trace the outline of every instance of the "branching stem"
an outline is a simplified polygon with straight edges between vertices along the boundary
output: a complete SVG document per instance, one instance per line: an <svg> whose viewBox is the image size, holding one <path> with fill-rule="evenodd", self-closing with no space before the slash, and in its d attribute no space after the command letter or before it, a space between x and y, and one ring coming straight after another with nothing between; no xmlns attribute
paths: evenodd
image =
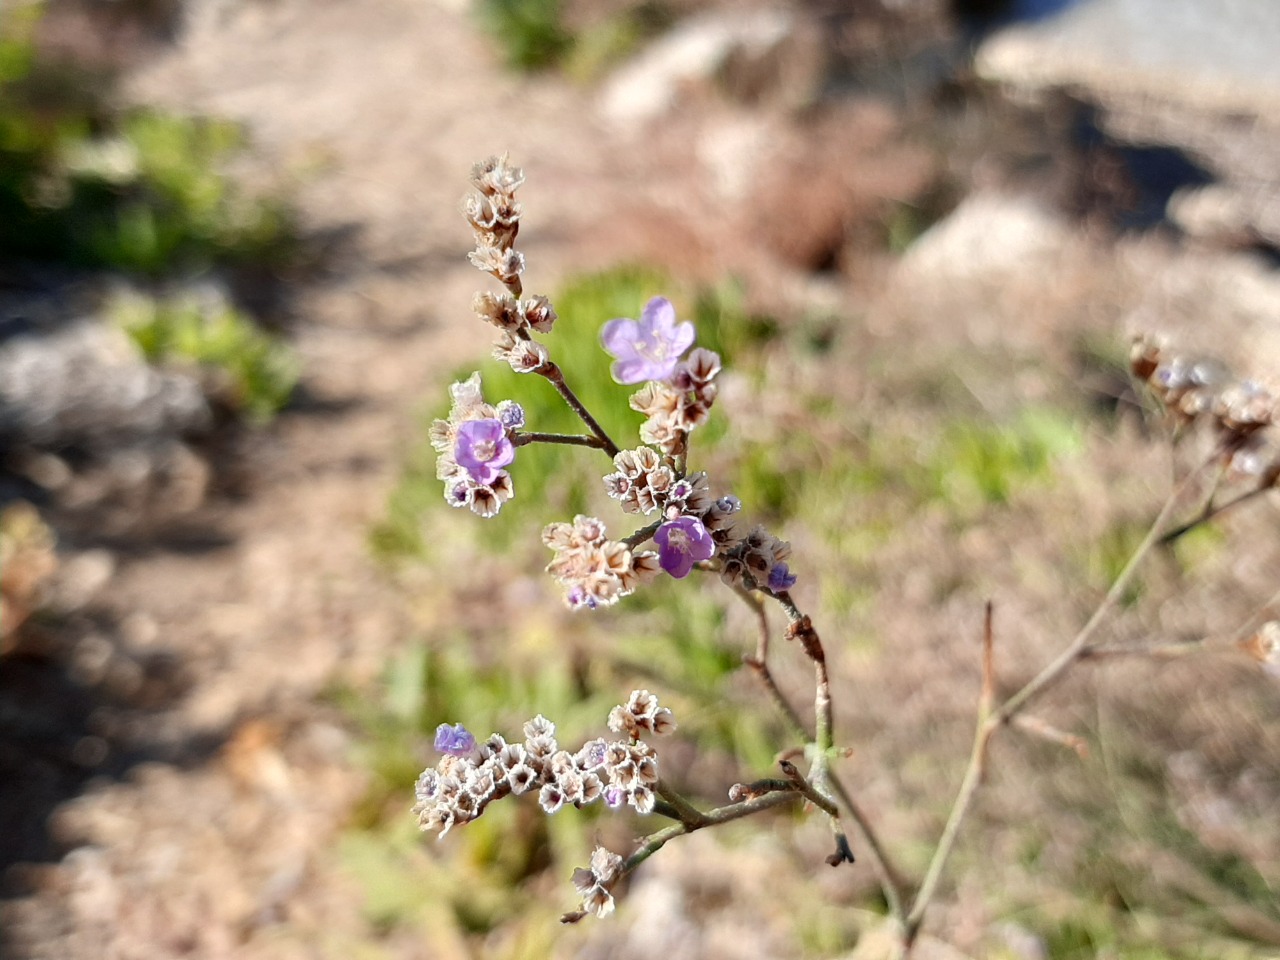
<svg viewBox="0 0 1280 960"><path fill-rule="evenodd" d="M1217 505L1206 503L1205 508L1198 512L1192 520L1180 525L1162 536L1159 541L1162 545L1172 543L1201 525L1233 508L1273 489L1270 485L1253 489Z"/></svg>
<svg viewBox="0 0 1280 960"><path fill-rule="evenodd" d="M1169 496L1147 533L1088 620L1066 648L1038 674L993 711L990 706L990 691L994 690L990 606L984 636L982 704L970 758L946 823L923 880L902 926L902 957L909 956L964 821L983 778L990 739L999 728L1007 724L1034 700L1057 684L1072 666L1093 649L1092 642L1098 628L1129 586L1140 564L1161 539L1162 530L1199 470L1194 472Z"/></svg>
<svg viewBox="0 0 1280 960"><path fill-rule="evenodd" d="M656 808L668 815L675 814L678 822L645 838L637 849L624 860L620 874L629 873L655 853L668 842L676 837L745 817L792 801L805 794L788 781L781 781L785 788L753 796L742 801L703 812L698 811L667 785L660 781L657 790L665 804Z"/></svg>
<svg viewBox="0 0 1280 960"><path fill-rule="evenodd" d="M616 456L620 449L612 440L595 418L586 408L566 382L563 372L557 364L549 360L535 371L541 375L551 383L569 406L578 416L596 438L600 441L599 446L611 457Z"/></svg>
<svg viewBox="0 0 1280 960"><path fill-rule="evenodd" d="M905 888L901 877L870 819L838 776L827 769L827 785L838 800L838 806L853 821L863 845L869 851L871 864L891 915L901 922L904 918ZM755 671L795 734L806 742L813 742L798 712L779 688L768 665L769 630L764 593L736 588L735 592L757 615L758 635L756 656L745 658L745 663ZM803 616L789 594L769 595L782 605L793 623Z"/></svg>
<svg viewBox="0 0 1280 960"><path fill-rule="evenodd" d="M535 432L521 432L514 435L512 442L516 447L537 443L576 445L604 449L604 442L599 437L583 435L571 435Z"/></svg>
<svg viewBox="0 0 1280 960"><path fill-rule="evenodd" d="M651 538L661 525L663 521L658 520L636 531L628 537L622 539L620 542L624 544L629 548L633 549L641 543L645 542Z"/></svg>

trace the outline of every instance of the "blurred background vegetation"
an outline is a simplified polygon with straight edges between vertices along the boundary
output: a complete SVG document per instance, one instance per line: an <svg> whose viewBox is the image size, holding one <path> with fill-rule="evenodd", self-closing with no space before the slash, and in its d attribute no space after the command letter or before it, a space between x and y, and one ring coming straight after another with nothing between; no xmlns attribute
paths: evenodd
<svg viewBox="0 0 1280 960"><path fill-rule="evenodd" d="M106 271L131 278L140 292L108 305L151 363L190 363L231 384L220 392L231 408L260 423L286 404L297 376L286 347L262 328L264 319L229 303L199 309L192 298L162 292L214 275L233 288L262 287L274 273L297 263L300 253L288 200L283 193L246 192L227 171L230 163L247 148L244 131L234 123L213 118L190 117L121 104L111 68L42 53L36 42L44 3L12 4L0 19L0 259Z"/></svg>
<svg viewBox="0 0 1280 960"><path fill-rule="evenodd" d="M870 959L884 903L865 865L824 873L825 825L794 810L678 841L643 867L608 926L562 929L557 918L574 904L568 879L597 843L622 852L653 823L595 808L545 817L532 802L506 801L438 844L418 833L408 806L437 724L512 735L536 712L555 721L563 744L602 735L608 708L641 686L675 709L681 733L662 753L663 774L703 805L720 803L730 783L772 775L778 753L795 745L741 661L756 643L751 612L714 582L662 580L612 609L574 617L561 608L537 534L546 523L593 512L618 536L631 532L597 479L609 466L597 451L555 446L521 447L512 470L517 496L490 522L445 507L426 430L447 408L446 384L481 369L487 399L520 401L534 430L577 433L578 424L549 385L489 360L483 325L448 327L466 299L417 313L449 263L462 263L464 240L415 223L351 242L344 263L323 263L333 200L313 200L308 224L286 179L251 188L240 167L259 147L239 122L126 103L112 68L49 55L39 42L42 3L0 10L0 287L27 292L89 279L93 315L123 339L133 361L193 385L214 415L179 436L209 464L211 496L154 537L126 538L51 480L116 451L114 435L24 447L7 439L0 533L0 692L46 702L4 714L7 768L23 772L47 761L58 723L104 741L105 762L57 755L58 802L122 783L134 764L153 759L194 776L227 769L234 785L199 810L210 824L257 789L293 817L320 804L307 767L298 795L279 786L292 730L330 724L351 735L326 753L349 800L293 872L273 860L249 881L237 943L272 951L305 925L260 890L310 883L327 893L310 943L321 956L648 957L656 931L725 930L718 955ZM754 236L804 278L803 295L763 294L750 269L682 269L682 234L658 216L658 245L588 235L555 270L553 356L616 440L629 447L639 423L598 344L599 325L666 294L726 365L716 411L694 438L693 466L794 547L799 596L819 621L833 663L842 769L912 873L923 871L964 765L977 693L976 643L983 601L996 598L1000 680L1007 692L1066 643L1140 541L1174 470L1189 460L1128 382L1117 320L1137 301L1114 272L1122 221L1151 184L1124 180L1128 154L1103 139L1079 103L1017 103L970 75L965 50L1002 5L866 3L811 5L852 55L828 88L890 93L892 123L876 112L824 122L816 95L789 102L801 188L776 200L774 220L721 231ZM1031 737L999 744L988 789L964 836L932 930L994 960L1265 960L1280 946L1280 704L1274 680L1231 646L1232 631L1255 621L1278 557L1274 516L1190 536L1156 555L1121 603L1115 641L1218 638L1217 654L1158 662L1126 657L1089 666L1044 712L1087 745L1087 757ZM506 94L567 83L589 97L613 70L704 4L475 0L463 14L505 72L490 80ZM936 303L913 302L917 281L891 279L977 187L1002 176L1058 203L1083 241L988 287L961 275ZM319 634L331 662L297 704L271 689L169 754L89 723L103 711L83 666L89 632L141 679L119 697L148 724L189 723L183 697L236 668L234 688L307 651L302 635ZM190 619L192 676L130 651L128 636L153 636L118 610L69 603L58 573L82 552L111 549L138 565L159 556L210 591L170 616L173 635ZM817 223L846 184L825 176L866 159L850 146L894 125L900 144L928 155L924 174L863 190L833 229L799 253L778 238L788 225ZM728 63L703 93L751 111L768 101ZM797 705L812 698L807 665L778 639L775 672ZM59 858L41 795L34 841L7 852L3 864ZM415 356L379 394L377 357L347 346L372 328L382 354ZM389 608L372 655L357 657L362 615ZM52 672L80 717L51 716L42 684ZM1001 246L994 230L949 249L941 264ZM243 610L254 604L284 612L274 633L261 638ZM531 212L528 251L567 243ZM325 407L307 379L334 375L349 391ZM245 788L241 753L261 749L264 787ZM329 483L329 499L290 515L282 502ZM40 325L24 305L0 318L15 338ZM239 860L291 833L254 826ZM384 207L409 207L424 177L417 167ZM296 317L289 299L304 288L330 311ZM243 662L208 637L272 648ZM224 521L256 494L270 505L249 520ZM381 406L380 416L341 436L333 425ZM303 459L304 416L313 450L334 443L331 459ZM260 555L234 544L265 532L276 538ZM995 335L958 332L971 316L991 320ZM234 476L259 470L283 499ZM371 447L351 438L372 430L393 436ZM415 406L408 429L385 411ZM830 168L803 166L828 149ZM912 164L886 150L894 173ZM120 819L148 823L146 806Z"/></svg>

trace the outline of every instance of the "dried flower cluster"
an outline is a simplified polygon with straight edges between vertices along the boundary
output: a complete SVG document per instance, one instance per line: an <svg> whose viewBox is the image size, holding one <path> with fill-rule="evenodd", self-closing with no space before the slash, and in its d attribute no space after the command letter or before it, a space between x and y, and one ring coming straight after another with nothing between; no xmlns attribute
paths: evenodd
<svg viewBox="0 0 1280 960"><path fill-rule="evenodd" d="M416 782L414 812L423 831L438 831L442 838L452 827L478 818L490 803L505 796L537 790L540 805L550 815L568 804L580 807L602 798L610 807L631 806L642 815L654 810L659 760L649 745L639 739L641 734L669 735L676 727L672 711L658 705L657 698L645 690L632 691L627 704L614 707L609 716L610 730L627 735L625 740L607 741L601 737L587 742L574 754L560 748L555 737L555 725L540 714L523 725L524 743L509 743L496 733L479 745L463 725L441 725L437 732L436 748L445 754L434 768L425 769Z"/></svg>
<svg viewBox="0 0 1280 960"><path fill-rule="evenodd" d="M454 383L451 388L453 403L447 420L434 420L430 432L430 442L439 454L437 461L437 477L444 481L445 500L455 507L468 507L479 516L490 517L498 513L502 505L514 495L512 480L506 468L514 459L514 436L524 424L524 412L518 403L507 400L495 407L485 402L481 390L480 374L476 371L468 380Z"/></svg>
<svg viewBox="0 0 1280 960"><path fill-rule="evenodd" d="M791 543L777 539L761 526L756 525L746 536L729 546L722 555L721 578L730 584L751 589L766 588L775 594L791 589L797 579L785 561L791 556Z"/></svg>
<svg viewBox="0 0 1280 960"><path fill-rule="evenodd" d="M1222 364L1213 360L1172 355L1154 339L1142 336L1134 342L1130 358L1131 372L1151 388L1153 394L1179 428L1188 428L1201 421L1213 424L1226 461L1234 474L1256 478L1260 487L1272 487L1280 477L1280 451L1266 431L1275 423L1280 402L1272 391L1255 381L1236 377Z"/></svg>
<svg viewBox="0 0 1280 960"><path fill-rule="evenodd" d="M554 522L543 531L543 542L556 553L547 569L565 589L565 602L573 610L611 605L661 570L678 579L687 576L697 564L718 562L723 578L732 585L781 593L797 580L785 562L790 547L757 527L743 538L736 530L740 501L730 495L713 500L706 473L686 471L689 434L706 421L716 397L721 358L711 350L693 347L697 335L693 323L678 320L675 306L663 296L651 297L637 319L615 318L602 325L601 344L614 359L610 372L619 383L644 385L629 399L632 408L646 415L639 432L645 446L619 451L568 389L546 346L532 336L552 332L557 312L545 296L522 298L523 257L514 248L522 210L514 194L524 180L523 171L497 156L474 167L471 180L476 190L464 202L477 241L470 262L505 284L504 293L478 292L472 304L477 315L500 331L493 354L519 372L540 374L553 382L595 436L563 437L539 434L522 435L524 412L515 406L489 407L480 396L478 375L453 387L454 405L448 419L433 424L432 443L440 454L438 469L449 503L491 517L513 493L508 467L520 442L575 442L603 448L613 455L614 471L603 476L606 491L628 514L661 515L657 523L622 541L607 540L602 520L579 515L572 524ZM635 546L652 537L658 552L636 552Z"/></svg>
<svg viewBox="0 0 1280 960"><path fill-rule="evenodd" d="M1243 645L1245 651L1255 658L1268 673L1280 678L1280 621L1271 620L1264 623Z"/></svg>
<svg viewBox="0 0 1280 960"><path fill-rule="evenodd" d="M622 451L613 458L616 471L603 477L608 496L619 501L625 513L648 515L663 508L677 495L671 490L676 483L676 465L672 459L662 457L650 447L641 447Z"/></svg>
<svg viewBox="0 0 1280 960"><path fill-rule="evenodd" d="M471 306L480 319L498 330L493 355L519 372L540 375L551 383L587 429L581 436L531 432L522 407L508 400L493 407L483 399L479 373L453 385L451 413L431 426L431 442L439 454L437 469L448 503L491 518L513 494L510 468L520 446L530 443L561 443L596 448L611 457L613 470L603 475L604 488L626 514L657 517L622 540L609 540L604 521L583 515L545 527L541 539L555 553L546 570L560 583L570 609L592 609L613 604L662 572L679 580L701 565L737 588L784 594L797 580L786 564L790 546L757 527L742 535L737 520L743 504L735 496L714 497L706 473L688 471L688 437L709 418L722 359L713 351L695 346L696 330L665 297L651 297L637 319L615 318L603 324L599 342L613 358L611 372L617 383L641 385L629 405L646 416L639 430L642 446L622 450L576 397L546 346L534 337L552 333L557 313L547 297L523 295L524 256L514 248L522 210L514 195L525 176L502 157L475 166L465 212L477 239L470 261L504 285L502 293L478 292ZM554 725L540 715L525 724L523 743L509 743L496 733L480 744L461 724L439 726L434 746L444 756L417 779L415 811L422 829L445 835L452 827L476 819L496 798L535 791L546 813L603 800L610 807L630 806L643 815L658 809L693 829L767 808L771 791L784 800L803 795L834 816L830 799L801 778L767 782L736 806L701 815L664 784L659 794L658 759L642 736L668 734L676 728L673 713L646 690L637 690L609 713L608 726L620 740L593 739L572 753L558 747ZM576 871L572 879L582 898L581 910L565 920L611 913L615 882L656 847L627 859L597 847L587 868ZM819 738L828 747L830 721L822 720ZM821 781L826 753L819 752L815 767ZM652 539L654 550L638 549Z"/></svg>
<svg viewBox="0 0 1280 960"><path fill-rule="evenodd" d="M661 736L674 732L675 726L674 715L669 708L659 706L657 697L646 690L634 690L630 695L627 704L614 707L608 716L608 728L615 733L624 733L634 741L646 732Z"/></svg>
<svg viewBox="0 0 1280 960"><path fill-rule="evenodd" d="M547 525L542 534L543 543L556 552L547 569L566 589L565 600L571 609L607 606L633 592L639 581L651 579L658 573L657 555L648 551L634 552L624 543L608 540L604 523L595 518L579 515L572 524L560 522Z"/></svg>
<svg viewBox="0 0 1280 960"><path fill-rule="evenodd" d="M522 209L514 194L524 181L524 173L520 168L510 165L506 157L492 157L472 167L471 181L476 190L463 201L465 214L475 233L476 248L468 257L472 264L502 282L514 296L519 297L522 291L520 277L524 269L524 256L514 249Z"/></svg>
<svg viewBox="0 0 1280 960"><path fill-rule="evenodd" d="M702 347L691 352L689 359L678 366L670 381L651 381L630 398L630 406L647 417L639 430L642 441L658 446L666 454L678 454L684 451L689 433L707 420L718 389L713 380L720 370L720 359L718 355Z"/></svg>
<svg viewBox="0 0 1280 960"><path fill-rule="evenodd" d="M582 914L591 913L601 919L613 911L615 904L610 891L621 873L624 859L601 846L592 851L589 868L576 868L571 879L582 898ZM578 919L572 914L567 920Z"/></svg>
<svg viewBox="0 0 1280 960"><path fill-rule="evenodd" d="M494 356L521 373L547 372L549 357L545 346L533 339L532 332L550 333L558 316L549 299L540 295L522 298L525 258L515 247L522 207L514 195L525 179L522 169L510 164L506 157L492 157L473 168L471 181L476 190L464 199L464 213L474 232L476 249L468 255L471 263L503 284L505 291L499 294L480 292L473 298L472 308L478 317L498 328L499 334L493 349Z"/></svg>

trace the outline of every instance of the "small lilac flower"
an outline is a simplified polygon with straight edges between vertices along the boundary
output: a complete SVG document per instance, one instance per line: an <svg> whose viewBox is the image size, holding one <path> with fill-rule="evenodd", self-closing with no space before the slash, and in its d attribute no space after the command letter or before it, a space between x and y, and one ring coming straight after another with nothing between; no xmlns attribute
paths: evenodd
<svg viewBox="0 0 1280 960"><path fill-rule="evenodd" d="M659 565L674 578L681 579L688 575L694 563L710 559L715 554L716 544L701 521L692 516L684 516L662 524L653 536L659 548Z"/></svg>
<svg viewBox="0 0 1280 960"><path fill-rule="evenodd" d="M498 419L507 430L518 430L524 427L526 422L525 413L521 405L513 400L504 400L498 406L497 411Z"/></svg>
<svg viewBox="0 0 1280 960"><path fill-rule="evenodd" d="M616 360L611 369L613 379L622 384L635 384L651 380L666 380L671 376L681 356L695 341L694 325L689 322L677 323L675 309L667 298L653 297L644 308L639 321L627 318L617 318L606 323L601 332L601 344Z"/></svg>
<svg viewBox="0 0 1280 960"><path fill-rule="evenodd" d="M510 464L514 458L514 446L507 437L503 423L497 419L468 420L458 427L454 453L457 463L466 470L478 484L490 485L497 479L500 469Z"/></svg>
<svg viewBox="0 0 1280 960"><path fill-rule="evenodd" d="M474 750L476 743L474 736L460 723L455 725L442 724L437 727L434 746L438 752L458 757L466 757Z"/></svg>
<svg viewBox="0 0 1280 960"><path fill-rule="evenodd" d="M768 588L776 594L790 589L797 581L797 576L789 571L788 564L781 562L773 565L769 572L768 579Z"/></svg>
<svg viewBox="0 0 1280 960"><path fill-rule="evenodd" d="M566 602L571 609L576 609L584 606L589 609L594 609L598 606L598 602L588 592L581 584L575 584L566 592Z"/></svg>
<svg viewBox="0 0 1280 960"><path fill-rule="evenodd" d="M459 482L453 483L446 486L446 500L452 505L456 507L466 506L470 498L470 488L468 482L464 480Z"/></svg>

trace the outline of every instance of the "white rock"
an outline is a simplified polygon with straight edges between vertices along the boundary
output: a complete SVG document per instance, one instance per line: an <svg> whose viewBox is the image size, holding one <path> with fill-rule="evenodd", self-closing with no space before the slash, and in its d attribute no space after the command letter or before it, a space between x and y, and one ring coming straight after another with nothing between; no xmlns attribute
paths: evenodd
<svg viewBox="0 0 1280 960"><path fill-rule="evenodd" d="M948 216L923 233L905 252L899 267L900 273L908 277L927 277L935 282L945 279L993 279L1004 273L1025 271L1056 257L1069 237L1069 230L1060 219L1031 199L997 194L974 194Z"/></svg>
<svg viewBox="0 0 1280 960"><path fill-rule="evenodd" d="M762 9L748 12L711 12L689 18L614 73L604 86L600 101L600 112L608 122L622 126L642 124L666 113L676 104L681 88L691 82L708 80L721 68L732 54L740 51L749 57L761 57L778 46L792 33L795 17L787 11Z"/></svg>
<svg viewBox="0 0 1280 960"><path fill-rule="evenodd" d="M1280 4L1269 0L1082 0L1057 16L1012 26L997 32L980 46L975 63L980 75L1024 87L1083 87L1102 94L1144 95L1161 100L1176 100L1206 108L1264 112L1280 108Z"/></svg>
<svg viewBox="0 0 1280 960"><path fill-rule="evenodd" d="M180 432L205 427L211 415L197 381L189 377L160 371L148 365L121 329L87 319L46 335L25 334L0 343L0 436L32 443L53 445Z"/></svg>

